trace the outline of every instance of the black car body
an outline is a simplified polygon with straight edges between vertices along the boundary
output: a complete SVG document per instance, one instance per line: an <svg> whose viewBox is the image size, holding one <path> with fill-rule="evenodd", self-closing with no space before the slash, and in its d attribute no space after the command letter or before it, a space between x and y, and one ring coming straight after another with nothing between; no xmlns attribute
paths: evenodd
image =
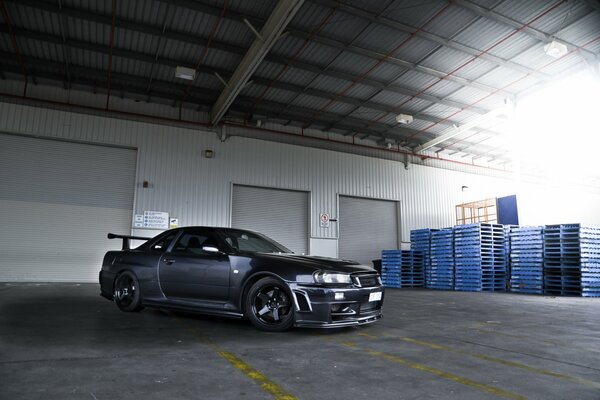
<svg viewBox="0 0 600 400"><path fill-rule="evenodd" d="M138 311L145 306L173 309L234 317L246 317L258 328L271 331L282 331L292 326L309 327L339 327L370 323L380 319L384 292L379 275L373 268L350 261L293 254L283 246L256 232L226 228L202 227L186 227L166 231L134 249L128 249L128 236L111 236L124 238L124 250L106 252L99 278L102 296L115 301L122 311Z"/></svg>

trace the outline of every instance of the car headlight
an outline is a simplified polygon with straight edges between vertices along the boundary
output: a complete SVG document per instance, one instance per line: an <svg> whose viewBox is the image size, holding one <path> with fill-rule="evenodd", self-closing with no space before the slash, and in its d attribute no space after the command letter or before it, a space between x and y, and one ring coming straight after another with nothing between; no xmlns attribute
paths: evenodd
<svg viewBox="0 0 600 400"><path fill-rule="evenodd" d="M315 282L319 284L351 284L352 282L350 275L342 273L338 273L322 271L317 271L314 275Z"/></svg>

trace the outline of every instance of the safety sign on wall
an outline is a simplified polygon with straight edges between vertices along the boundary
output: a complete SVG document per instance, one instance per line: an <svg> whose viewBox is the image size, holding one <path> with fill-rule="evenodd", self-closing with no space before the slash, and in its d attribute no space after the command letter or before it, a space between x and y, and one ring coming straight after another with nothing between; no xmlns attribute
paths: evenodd
<svg viewBox="0 0 600 400"><path fill-rule="evenodd" d="M142 218L141 227L138 221L139 217L137 214L135 217L135 227L145 228L152 229L169 229L169 215L167 212L151 211L144 211Z"/></svg>
<svg viewBox="0 0 600 400"><path fill-rule="evenodd" d="M320 213L320 227L323 228L328 228L330 225L330 217L328 213Z"/></svg>

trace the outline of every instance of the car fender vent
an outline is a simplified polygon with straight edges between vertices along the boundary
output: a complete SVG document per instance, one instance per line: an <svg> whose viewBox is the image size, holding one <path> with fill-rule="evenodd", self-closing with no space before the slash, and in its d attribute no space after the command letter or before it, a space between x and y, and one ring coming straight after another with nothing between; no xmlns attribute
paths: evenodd
<svg viewBox="0 0 600 400"><path fill-rule="evenodd" d="M303 291L295 290L294 292L294 296L296 299L297 310L295 311L302 312L308 312L312 311L312 308L307 294Z"/></svg>

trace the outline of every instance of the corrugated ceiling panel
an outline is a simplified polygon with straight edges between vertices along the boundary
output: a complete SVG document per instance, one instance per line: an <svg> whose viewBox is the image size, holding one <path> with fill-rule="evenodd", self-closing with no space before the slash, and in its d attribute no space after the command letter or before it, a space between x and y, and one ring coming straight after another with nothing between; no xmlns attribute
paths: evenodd
<svg viewBox="0 0 600 400"><path fill-rule="evenodd" d="M67 0L62 2L64 7L70 6L81 9L94 12L99 14L103 14L110 15L112 11L112 2L100 0Z"/></svg>
<svg viewBox="0 0 600 400"><path fill-rule="evenodd" d="M418 63L422 59L426 57L441 45L416 36L409 41L394 52L393 56L396 58L413 63Z"/></svg>
<svg viewBox="0 0 600 400"><path fill-rule="evenodd" d="M70 52L71 60L73 64L82 66L90 68L99 69L105 70L108 65L108 54L97 53L79 49L71 48Z"/></svg>
<svg viewBox="0 0 600 400"><path fill-rule="evenodd" d="M385 113L383 112L378 110L374 110L370 108L364 107L357 107L350 115L351 117L365 120L370 121L377 119L379 117Z"/></svg>
<svg viewBox="0 0 600 400"><path fill-rule="evenodd" d="M419 91L424 87L429 85L438 80L439 78L419 72L415 71L407 71L393 83L410 89L415 90L415 93Z"/></svg>
<svg viewBox="0 0 600 400"><path fill-rule="evenodd" d="M326 111L331 113L338 114L342 117L353 111L356 107L356 106L348 104L343 102L337 101L336 101L327 107Z"/></svg>
<svg viewBox="0 0 600 400"><path fill-rule="evenodd" d="M256 37L252 31L243 22L226 18L221 20L219 27L214 36L213 40L220 42L224 42L238 45L248 49ZM198 36L201 33L197 33Z"/></svg>
<svg viewBox="0 0 600 400"><path fill-rule="evenodd" d="M467 28L461 31L454 39L456 41L473 48L483 50L488 48L496 43L506 36L514 31L514 29L504 24L501 24L488 19L480 18Z"/></svg>
<svg viewBox="0 0 600 400"><path fill-rule="evenodd" d="M389 27L380 25L371 24L359 37L357 37L354 43L355 45L385 54L387 54L404 42L408 43L410 40L410 35Z"/></svg>
<svg viewBox="0 0 600 400"><path fill-rule="evenodd" d="M498 56L504 59L508 59L509 60L530 48L533 46L539 45L541 42L535 38L532 37L527 34L522 32L519 32L500 44L489 51L490 54Z"/></svg>
<svg viewBox="0 0 600 400"><path fill-rule="evenodd" d="M428 67L447 73L451 71L473 58L471 55L455 50L448 48L442 48L426 58L421 64Z"/></svg>
<svg viewBox="0 0 600 400"><path fill-rule="evenodd" d="M446 98L449 100L452 100L467 104L471 104L487 96L490 93L471 87L463 87L456 91ZM477 105L481 107L480 103Z"/></svg>
<svg viewBox="0 0 600 400"><path fill-rule="evenodd" d="M116 27L115 32L114 46L117 48L125 49L148 54L154 56L158 48L159 41L164 46L165 39L160 40L160 38L156 36Z"/></svg>
<svg viewBox="0 0 600 400"><path fill-rule="evenodd" d="M163 38L163 44L161 56L165 58L170 59L185 61L191 65L195 65L198 61L201 56L204 52L204 47L196 45L174 41L170 39L164 40Z"/></svg>
<svg viewBox="0 0 600 400"><path fill-rule="evenodd" d="M410 113L414 113L422 111L432 104L432 103L426 100L418 98L412 98L412 99L406 102L401 102L396 105L400 106L401 104L402 110L408 111Z"/></svg>
<svg viewBox="0 0 600 400"><path fill-rule="evenodd" d="M483 75L493 70L497 65L489 61L483 60L485 59L478 58L467 64L462 68L452 74L455 76L461 77L472 81L476 80Z"/></svg>
<svg viewBox="0 0 600 400"><path fill-rule="evenodd" d="M526 75L525 73L517 73L510 69L501 66L496 68L490 72L477 79L478 82L498 88L503 87L507 85L511 82L516 80ZM509 87L508 90L513 91L513 89Z"/></svg>
<svg viewBox="0 0 600 400"><path fill-rule="evenodd" d="M368 100L382 89L375 88L370 86L363 85L357 82L351 89L346 92L346 95L356 98L364 100Z"/></svg>
<svg viewBox="0 0 600 400"><path fill-rule="evenodd" d="M344 43L351 43L356 40L358 35L365 29L369 29L370 23L365 19L353 16L342 11L337 11L329 21L317 32L321 36L340 41ZM321 10L316 10L313 22L308 24L308 29L304 30L311 32L315 31L330 13L331 9L325 7L321 7Z"/></svg>
<svg viewBox="0 0 600 400"><path fill-rule="evenodd" d="M282 81L291 83L296 85L305 86L309 85L318 75L314 73L303 70L297 69L290 66L281 77ZM273 73L269 76L274 79L278 74ZM281 65L277 65L278 68L283 68ZM277 71L275 67L273 72Z"/></svg>
<svg viewBox="0 0 600 400"><path fill-rule="evenodd" d="M351 85L351 82L346 80L320 75L310 84L311 88L327 91L331 93L339 93Z"/></svg>
<svg viewBox="0 0 600 400"><path fill-rule="evenodd" d="M110 26L65 16L66 36L72 39L76 39L90 42L96 44L103 44L108 46L110 42Z"/></svg>
<svg viewBox="0 0 600 400"><path fill-rule="evenodd" d="M302 96L297 97L294 101L293 105L309 109L318 110L326 106L330 100L311 96L304 94L300 95Z"/></svg>
<svg viewBox="0 0 600 400"><path fill-rule="evenodd" d="M129 20L138 21L148 25L157 26L162 26L165 16L171 16L173 13L173 7L165 2L150 0L130 0L122 2L117 2L117 7L116 14L119 18Z"/></svg>
<svg viewBox="0 0 600 400"><path fill-rule="evenodd" d="M265 19L269 17L275 7L277 2L274 0L256 0L252 1L242 0L235 0L230 2L230 9L235 11L243 15L252 15L252 16ZM215 6L222 5L222 0L213 0L212 2Z"/></svg>
<svg viewBox="0 0 600 400"><path fill-rule="evenodd" d="M463 86L455 82L446 79L442 79L429 88L423 93L435 96L439 98L444 98L452 94L463 87Z"/></svg>
<svg viewBox="0 0 600 400"><path fill-rule="evenodd" d="M308 42L305 47L302 41L302 47L294 50L290 55L293 59L303 63L308 63L320 66L324 68L329 66L338 58L343 54L343 50L329 46L311 42Z"/></svg>
<svg viewBox="0 0 600 400"><path fill-rule="evenodd" d="M417 0L406 1L402 0L397 0L384 10L383 15L388 18L394 20L416 27L420 27L448 4L446 1L436 0L426 2Z"/></svg>
<svg viewBox="0 0 600 400"><path fill-rule="evenodd" d="M217 69L225 69L233 72L239 64L243 57L243 56L220 50L212 48L209 48L203 61L202 65L215 67ZM195 61L195 63L202 59L202 54Z"/></svg>
<svg viewBox="0 0 600 400"><path fill-rule="evenodd" d="M452 5L423 29L426 31L444 37L451 38L466 27L475 22L479 18L469 10L455 5Z"/></svg>
<svg viewBox="0 0 600 400"><path fill-rule="evenodd" d="M197 36L203 38L208 39L211 31L219 19L217 16L201 13L182 7L177 7L174 13L174 21L177 21L177 31L179 32Z"/></svg>
<svg viewBox="0 0 600 400"><path fill-rule="evenodd" d="M42 42L21 37L17 37L17 44L22 55L31 57L47 59L53 61L64 61L62 45L51 43ZM13 53L12 43L11 41L9 51Z"/></svg>
<svg viewBox="0 0 600 400"><path fill-rule="evenodd" d="M459 110L458 108L450 107L445 105L439 104L436 103L431 105L425 109L423 109L423 112L427 113L429 115L435 116L440 118L444 118L449 115Z"/></svg>
<svg viewBox="0 0 600 400"><path fill-rule="evenodd" d="M410 97L394 92L383 90L373 97L371 101L378 103L394 106L406 101L410 99Z"/></svg>
<svg viewBox="0 0 600 400"><path fill-rule="evenodd" d="M561 38L577 45L582 46L590 41L600 37L600 11L597 10L589 13L575 24L570 26L565 26L557 35L560 41Z"/></svg>
<svg viewBox="0 0 600 400"><path fill-rule="evenodd" d="M143 77L149 77L152 66L152 64L119 57L113 57L112 62L112 70L116 72L120 72L126 74Z"/></svg>
<svg viewBox="0 0 600 400"><path fill-rule="evenodd" d="M41 10L25 6L22 6L17 3L4 3L8 14L10 16L12 25L16 27L31 29L38 31L60 35L60 23L59 16L56 14ZM1 20L5 23L4 18Z"/></svg>
<svg viewBox="0 0 600 400"><path fill-rule="evenodd" d="M567 2L531 24L532 27L548 33L552 33L559 31L585 15L590 11L590 9L586 2L580 1L576 1L572 2ZM540 10L540 15L543 9L544 10L548 8L547 6Z"/></svg>

